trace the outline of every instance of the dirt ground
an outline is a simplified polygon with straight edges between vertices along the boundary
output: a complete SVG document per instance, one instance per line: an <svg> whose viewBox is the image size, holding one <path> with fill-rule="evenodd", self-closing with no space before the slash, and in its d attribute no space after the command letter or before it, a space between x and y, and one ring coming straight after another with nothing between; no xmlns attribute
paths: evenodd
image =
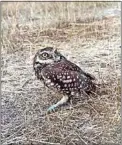
<svg viewBox="0 0 122 145"><path fill-rule="evenodd" d="M25 145L79 145L101 145L106 144L120 145L120 106L121 102L120 95L121 90L120 87L120 57L121 53L120 22L120 16L118 15L112 16L108 15L99 19L90 20L84 19L81 22L78 18L77 22L63 22L55 27L51 27L47 29L36 27L31 29L29 25L16 25L12 23L6 27L10 19L14 14L9 16L3 15L2 28L4 28L3 34L2 55L2 111L2 145L14 145L18 144ZM43 48L47 46L51 46L55 47L65 56L70 60L80 66L84 71L89 72L96 77L96 83L100 84L100 90L96 97L92 96L87 100L83 100L80 98L74 98L71 103L68 104L49 114L45 114L48 107L56 102L60 99L60 96L49 90L38 80L36 79L32 65L33 58L38 49ZM11 25L14 25L14 30ZM24 11L22 14L25 15Z"/></svg>

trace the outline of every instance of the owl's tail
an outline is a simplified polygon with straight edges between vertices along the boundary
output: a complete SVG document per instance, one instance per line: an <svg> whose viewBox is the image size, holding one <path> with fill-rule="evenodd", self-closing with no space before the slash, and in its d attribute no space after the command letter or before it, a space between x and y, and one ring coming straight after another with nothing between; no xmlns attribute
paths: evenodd
<svg viewBox="0 0 122 145"><path fill-rule="evenodd" d="M91 82L91 83L88 90L86 90L86 92L88 95L92 94L96 94L95 93L97 89L97 87L95 83L93 82Z"/></svg>

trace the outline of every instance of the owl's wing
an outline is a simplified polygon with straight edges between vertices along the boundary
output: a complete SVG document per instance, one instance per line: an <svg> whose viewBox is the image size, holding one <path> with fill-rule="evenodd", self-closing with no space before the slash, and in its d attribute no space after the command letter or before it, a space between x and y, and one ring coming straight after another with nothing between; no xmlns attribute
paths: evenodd
<svg viewBox="0 0 122 145"><path fill-rule="evenodd" d="M83 74L80 73L76 71L67 70L62 68L62 69L59 67L48 66L46 67L42 70L42 73L41 73L46 85L49 87L51 86L58 89L59 90L64 90L62 91L68 94L70 94L72 92L76 91L76 92L81 90L85 91L89 91L91 90L93 85L92 81Z"/></svg>
<svg viewBox="0 0 122 145"><path fill-rule="evenodd" d="M95 80L95 77L92 75L83 71L80 67L73 63L69 61L67 61L67 68L71 70L74 70L75 72L75 70L83 74L87 77L92 80Z"/></svg>
<svg viewBox="0 0 122 145"><path fill-rule="evenodd" d="M67 60L64 61L66 62L61 61L63 62L56 63L52 66L55 68L58 68L56 67L63 69L63 70L67 70L76 71L84 75L90 79L93 80L95 80L95 77L92 75L83 71L80 67L73 63Z"/></svg>

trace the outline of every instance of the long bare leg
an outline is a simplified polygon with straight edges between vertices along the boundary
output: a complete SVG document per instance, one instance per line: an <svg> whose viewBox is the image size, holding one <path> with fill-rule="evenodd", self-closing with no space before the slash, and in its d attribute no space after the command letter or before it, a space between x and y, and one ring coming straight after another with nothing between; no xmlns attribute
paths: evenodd
<svg viewBox="0 0 122 145"><path fill-rule="evenodd" d="M68 101L69 97L67 96L63 96L61 100L55 104L48 108L47 112L48 110L48 112L53 110L57 107L64 104Z"/></svg>

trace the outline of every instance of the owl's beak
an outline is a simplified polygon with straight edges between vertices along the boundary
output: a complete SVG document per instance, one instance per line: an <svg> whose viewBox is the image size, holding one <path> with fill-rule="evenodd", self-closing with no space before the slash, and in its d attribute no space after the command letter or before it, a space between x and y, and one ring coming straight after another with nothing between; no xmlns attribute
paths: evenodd
<svg viewBox="0 0 122 145"><path fill-rule="evenodd" d="M56 53L57 52L57 48L54 48L53 51L53 53Z"/></svg>
<svg viewBox="0 0 122 145"><path fill-rule="evenodd" d="M53 57L55 61L56 59L56 55L57 49L55 47L53 50Z"/></svg>

